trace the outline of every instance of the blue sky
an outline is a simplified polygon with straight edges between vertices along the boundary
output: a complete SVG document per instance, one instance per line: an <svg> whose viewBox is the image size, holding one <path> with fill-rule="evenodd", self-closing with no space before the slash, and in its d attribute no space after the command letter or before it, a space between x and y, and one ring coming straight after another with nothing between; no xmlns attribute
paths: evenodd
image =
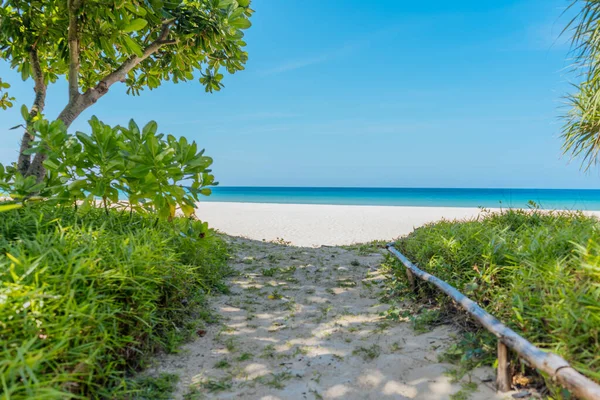
<svg viewBox="0 0 600 400"><path fill-rule="evenodd" d="M125 124L132 117L141 124L154 118L161 131L195 139L215 160L214 171L221 185L284 186L479 187L600 188L600 176L597 170L585 174L579 171L579 162L561 156L560 126L561 96L569 89L568 44L558 37L568 18L560 16L569 0L518 0L489 1L471 0L414 2L393 0L299 1L275 0L253 0L253 26L247 33L249 60L246 70L225 78L225 87L220 93L206 94L198 81L175 85L168 83L156 90L143 92L140 97L127 97L123 87L114 86L109 93L79 118L72 129L87 130L87 121L92 114L110 124ZM0 113L0 162L7 163L15 160L20 132L7 129L20 122L18 108ZM32 103L32 83L24 82L2 62L0 76L11 83L19 105ZM50 89L46 111L48 118L55 117L66 102L66 85L60 82Z"/></svg>

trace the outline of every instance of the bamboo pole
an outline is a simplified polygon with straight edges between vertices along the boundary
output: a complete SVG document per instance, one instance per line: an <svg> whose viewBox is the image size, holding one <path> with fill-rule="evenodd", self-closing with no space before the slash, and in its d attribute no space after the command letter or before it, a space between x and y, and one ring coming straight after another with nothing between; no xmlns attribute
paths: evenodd
<svg viewBox="0 0 600 400"><path fill-rule="evenodd" d="M466 311L486 329L497 336L500 341L514 351L522 358L528 361L530 365L544 372L577 397L586 400L600 400L600 385L581 374L571 367L568 362L561 357L553 353L543 351L530 343L511 329L504 325L493 316L485 311L481 307L452 286L436 277L420 269L411 262L391 244L387 244L387 250L397 258L416 276L425 281L430 282L461 305Z"/></svg>

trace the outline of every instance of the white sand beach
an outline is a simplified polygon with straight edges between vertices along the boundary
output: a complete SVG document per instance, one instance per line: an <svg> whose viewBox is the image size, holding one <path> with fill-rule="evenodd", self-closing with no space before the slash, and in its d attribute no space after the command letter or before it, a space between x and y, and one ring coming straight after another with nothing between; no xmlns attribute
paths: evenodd
<svg viewBox="0 0 600 400"><path fill-rule="evenodd" d="M443 219L449 220L471 218L476 218L483 212L478 208L444 207L367 206L252 203L217 202L199 202L197 214L200 219L208 222L210 226L224 233L235 236L245 237L250 239L271 241L279 238L298 246L314 247L324 245L332 246L353 244L377 240L390 240L409 233L415 228L425 224ZM600 212L586 212L590 214L600 216ZM498 208L489 211L499 211Z"/></svg>
<svg viewBox="0 0 600 400"><path fill-rule="evenodd" d="M208 222L210 226L229 235L245 237L250 239L271 241L280 238L295 245L311 247L323 245L336 246L378 240L390 240L409 233L415 228L442 219L455 219L476 218L482 211L477 208L440 207L362 206L294 204L240 203L228 202L204 202L199 204L197 214L200 219Z"/></svg>

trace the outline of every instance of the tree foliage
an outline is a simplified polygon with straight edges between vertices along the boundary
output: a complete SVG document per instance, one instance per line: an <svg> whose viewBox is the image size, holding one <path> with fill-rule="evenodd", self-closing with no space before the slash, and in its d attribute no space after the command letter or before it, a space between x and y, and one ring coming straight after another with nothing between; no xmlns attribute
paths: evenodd
<svg viewBox="0 0 600 400"><path fill-rule="evenodd" d="M59 76L64 75L83 92L93 89L104 79L133 59L137 63L123 75L130 94L137 94L145 88L156 89L164 80L183 81L194 79L194 71L202 71L202 82L208 91L219 90L222 76L218 72L222 66L231 74L243 69L247 58L242 30L250 27L249 17L253 11L249 8L249 0L67 0L4 0L0 9L0 43L3 58L10 60L11 66L19 71L24 79L36 78L30 55L35 50L39 59L45 83L56 81ZM79 67L72 76L68 74L71 67ZM68 43L72 39L77 43Z"/></svg>
<svg viewBox="0 0 600 400"><path fill-rule="evenodd" d="M200 195L209 195L211 190L207 187L216 184L209 168L213 159L204 155L204 150L199 151L196 142L189 143L184 136L178 139L171 135L157 134L157 124L153 120L140 129L132 119L127 127L110 127L94 117L89 121L91 133L78 132L69 134L61 120L51 122L41 119L32 124L35 140L28 152L35 153L41 152L47 156L44 165L48 172L47 180L38 183L34 176L23 177L13 168L0 168L0 189L17 199L28 199L34 194L54 202L76 205L81 212L87 212L99 198L107 213L110 206L117 205L133 211L150 212L164 219L172 219L179 209L186 216L192 215ZM184 182L190 186L183 187Z"/></svg>
<svg viewBox="0 0 600 400"><path fill-rule="evenodd" d="M63 76L69 81L68 102L58 117L67 127L85 110L105 95L113 84L123 81L129 94L138 95L144 88L155 89L165 81L181 82L198 78L207 92L219 91L222 86L222 68L232 74L243 69L247 59L243 30L249 28L251 13L250 0L0 0L0 55L19 71L24 80L33 79L35 96L30 112L30 119L43 112L47 86ZM35 175L40 181L45 174L44 163L46 156L37 152L33 160L26 154L34 137L27 130L24 135L17 168L24 175Z"/></svg>

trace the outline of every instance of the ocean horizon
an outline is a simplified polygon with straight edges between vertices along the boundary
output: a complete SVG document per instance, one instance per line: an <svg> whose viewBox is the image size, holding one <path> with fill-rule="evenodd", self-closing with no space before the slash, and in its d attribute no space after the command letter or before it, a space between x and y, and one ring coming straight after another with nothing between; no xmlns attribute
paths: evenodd
<svg viewBox="0 0 600 400"><path fill-rule="evenodd" d="M261 187L239 186L216 186L211 196L204 197L202 201L217 202L235 202L258 203L354 205L389 206L452 207L517 208L525 208L538 207L542 209L600 211L600 189L549 189L473 188L371 188L329 187Z"/></svg>

